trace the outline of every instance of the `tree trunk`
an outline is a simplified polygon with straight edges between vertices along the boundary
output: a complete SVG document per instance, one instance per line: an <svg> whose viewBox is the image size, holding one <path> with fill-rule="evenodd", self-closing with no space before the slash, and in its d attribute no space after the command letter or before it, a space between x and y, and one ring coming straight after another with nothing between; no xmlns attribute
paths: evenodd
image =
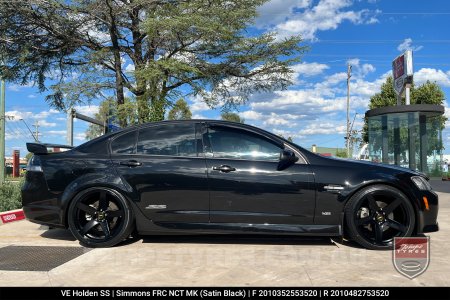
<svg viewBox="0 0 450 300"><path fill-rule="evenodd" d="M115 86L118 107L125 103L124 92L124 86L122 74L122 67L121 62L120 49L118 39L118 34L114 11L108 0L107 4L109 8L110 12L110 25L109 30L112 44L112 48L114 59L115 79L116 77ZM119 123L122 128L128 126L126 118L121 117L123 118L119 118Z"/></svg>

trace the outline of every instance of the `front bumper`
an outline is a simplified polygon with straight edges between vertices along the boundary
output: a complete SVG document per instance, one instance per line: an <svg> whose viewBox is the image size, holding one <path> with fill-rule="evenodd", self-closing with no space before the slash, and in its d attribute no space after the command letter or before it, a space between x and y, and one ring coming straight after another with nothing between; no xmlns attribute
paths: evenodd
<svg viewBox="0 0 450 300"><path fill-rule="evenodd" d="M438 211L438 196L435 192L431 191L421 191L421 194L418 200L419 204L418 218L417 223L417 232L418 234L430 232L434 232L439 230L439 226L437 221ZM428 210L427 208L423 197L426 197L428 204Z"/></svg>

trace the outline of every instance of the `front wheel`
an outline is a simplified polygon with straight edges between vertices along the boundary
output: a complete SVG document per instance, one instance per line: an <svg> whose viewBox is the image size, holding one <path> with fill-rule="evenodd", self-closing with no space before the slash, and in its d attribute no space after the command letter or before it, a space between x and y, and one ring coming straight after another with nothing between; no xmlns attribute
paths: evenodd
<svg viewBox="0 0 450 300"><path fill-rule="evenodd" d="M119 193L113 189L105 188L90 188L77 195L70 204L68 211L68 222L69 228L74 236L79 240L82 245L89 247L107 247L114 246L128 237L134 228L134 219L132 211L126 199Z"/></svg>
<svg viewBox="0 0 450 300"><path fill-rule="evenodd" d="M348 233L350 238L364 247L369 249L380 250L385 250L392 249L394 237L404 237L409 236L413 233L415 221L415 215L413 206L407 197L400 191L390 186L384 185L376 185L364 189L355 194L348 202L345 209L345 215Z"/></svg>

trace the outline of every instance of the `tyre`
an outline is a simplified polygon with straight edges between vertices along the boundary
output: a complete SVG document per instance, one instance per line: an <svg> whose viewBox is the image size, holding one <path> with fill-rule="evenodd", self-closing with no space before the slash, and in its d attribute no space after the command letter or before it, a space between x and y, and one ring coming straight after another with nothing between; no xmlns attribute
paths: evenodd
<svg viewBox="0 0 450 300"><path fill-rule="evenodd" d="M353 240L365 248L377 250L392 250L394 237L405 237L409 236L413 233L415 222L415 211L409 199L399 190L387 185L376 185L365 188L353 195L345 207L345 216L348 236Z"/></svg>
<svg viewBox="0 0 450 300"><path fill-rule="evenodd" d="M128 237L134 228L134 217L131 209L126 199L119 193L113 189L105 188L90 188L78 194L69 205L68 214L68 222L69 228L72 233L80 242L83 246L90 247L110 247L119 243Z"/></svg>

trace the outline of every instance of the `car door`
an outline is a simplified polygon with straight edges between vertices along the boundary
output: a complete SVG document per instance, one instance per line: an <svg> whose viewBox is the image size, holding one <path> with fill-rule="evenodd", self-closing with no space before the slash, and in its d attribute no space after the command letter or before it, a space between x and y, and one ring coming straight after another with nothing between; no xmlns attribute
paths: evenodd
<svg viewBox="0 0 450 300"><path fill-rule="evenodd" d="M201 135L196 135L195 122L179 122L177 123L166 123L145 127L118 137L111 142L111 157L121 177L130 187L136 195L138 206L144 215L158 224L183 222L187 223L192 222L201 223L209 221L209 194L205 161L202 151ZM124 144L131 144L125 141L131 138L137 139L136 147L120 146Z"/></svg>
<svg viewBox="0 0 450 300"><path fill-rule="evenodd" d="M204 130L203 140L205 144L207 170L210 186L210 223L277 224L313 224L315 201L314 179L307 164L302 160L282 170L278 170L280 153L283 149L283 145L265 136L247 130L210 123Z"/></svg>

